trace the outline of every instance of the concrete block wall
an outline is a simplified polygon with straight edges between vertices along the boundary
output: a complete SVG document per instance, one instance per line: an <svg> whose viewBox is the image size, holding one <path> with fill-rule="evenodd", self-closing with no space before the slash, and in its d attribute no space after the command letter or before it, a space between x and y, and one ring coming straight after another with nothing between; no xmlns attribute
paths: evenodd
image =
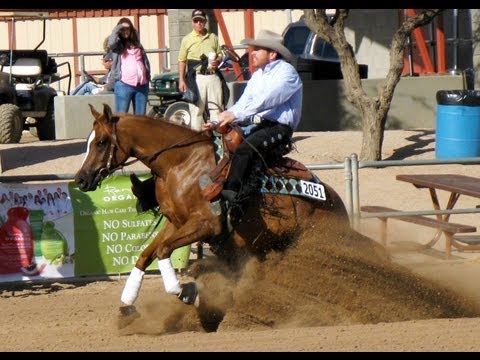
<svg viewBox="0 0 480 360"><path fill-rule="evenodd" d="M89 134L92 128L93 120L93 116L90 109L89 104L93 105L99 112L103 111L103 103L108 104L114 112L115 110L115 101L113 93L109 94L103 94L79 96L58 96L54 98L56 139L86 138ZM154 94L149 94L149 100L147 104L146 114L150 111L153 105L158 105L159 97ZM131 105L128 112L133 113Z"/></svg>
<svg viewBox="0 0 480 360"><path fill-rule="evenodd" d="M402 77L396 88L387 118L386 129L412 129L425 128L434 129L436 117L436 93L440 90L454 90L463 89L463 77L446 75L444 76L412 77ZM297 131L327 131L360 130L362 118L358 111L346 98L343 80L303 80L304 86L302 112L302 118ZM363 79L362 83L367 95L372 97L377 95L377 86L385 79ZM241 95L245 86L245 82L229 83L231 96L227 107L231 106Z"/></svg>
<svg viewBox="0 0 480 360"><path fill-rule="evenodd" d="M58 96L54 98L56 139L65 139L86 138L90 133L92 129L93 119L94 119L90 109L89 104L93 105L97 111L102 112L104 103L109 105L113 112L115 103L113 94L99 95L69 96Z"/></svg>
<svg viewBox="0 0 480 360"><path fill-rule="evenodd" d="M178 56L180 45L182 40L185 35L192 31L191 16L193 9L168 9L169 19L168 27L170 36L169 40L170 44L170 65L171 71L178 71Z"/></svg>
<svg viewBox="0 0 480 360"><path fill-rule="evenodd" d="M399 26L398 9L355 9L350 12L346 22L346 27L345 32L347 39L354 49L358 63L367 64L369 68L368 73L368 78L383 78L387 75L390 63L389 58L390 45L394 34Z"/></svg>
<svg viewBox="0 0 480 360"><path fill-rule="evenodd" d="M436 120L436 93L440 90L454 90L463 89L463 77L446 75L444 76L412 77L402 78L396 88L387 120L386 129L414 129L423 128L434 129ZM297 131L328 131L357 130L361 129L361 116L356 108L346 99L343 80L304 80L302 119ZM107 95L79 96L59 96L55 98L56 139L86 138L91 131L93 118L88 104L92 104L98 111L103 111L103 103L110 105L114 110L114 97L112 93ZM229 83L231 95L227 107L231 106L241 95L245 86L246 82ZM368 96L376 96L377 87L383 79L366 79L361 82ZM149 112L150 106L146 107Z"/></svg>
<svg viewBox="0 0 480 360"><path fill-rule="evenodd" d="M463 76L457 76L443 75L445 76L402 77L395 90L390 109L388 113L386 125L386 129L412 129L425 128L434 129L435 125L437 104L436 99L436 93L440 90L454 90L463 89ZM357 130L361 129L361 115L358 111L346 98L343 80L320 80L318 81L304 81L304 91L302 113L302 119L297 131L326 131ZM361 82L365 91L369 97L377 96L377 87L385 79L365 79Z"/></svg>

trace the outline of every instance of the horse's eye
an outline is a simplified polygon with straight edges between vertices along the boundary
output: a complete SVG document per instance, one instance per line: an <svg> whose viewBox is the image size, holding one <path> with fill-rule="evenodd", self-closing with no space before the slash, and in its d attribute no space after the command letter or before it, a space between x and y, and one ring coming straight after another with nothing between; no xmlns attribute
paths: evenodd
<svg viewBox="0 0 480 360"><path fill-rule="evenodd" d="M100 140L97 142L97 146L100 147L105 147L106 143L107 144L106 140L102 140L104 139Z"/></svg>

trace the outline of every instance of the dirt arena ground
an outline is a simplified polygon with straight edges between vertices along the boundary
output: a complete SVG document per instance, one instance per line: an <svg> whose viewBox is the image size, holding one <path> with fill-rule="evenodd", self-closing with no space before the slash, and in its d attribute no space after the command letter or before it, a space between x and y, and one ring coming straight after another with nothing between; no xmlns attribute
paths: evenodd
<svg viewBox="0 0 480 360"><path fill-rule="evenodd" d="M192 264L191 271L196 272L203 301L198 310L164 294L161 277L156 274L146 276L136 307L142 315L124 328L119 328L118 307L126 276L107 279L81 279L43 283L0 283L1 351L296 351L480 351L477 335L480 322L479 252L453 252L451 259L445 260L443 238L431 249L421 248L433 234L433 230L398 221L390 221L386 249L378 244L377 219L363 219L357 232L330 222L320 227L314 224L283 257L272 255L264 262L250 261L236 278L216 263L213 257ZM405 210L432 208L428 191L394 180L397 174L422 173L456 173L480 177L479 165L447 165L395 167L360 169L360 205L382 205ZM1 176L37 174L74 174L83 160L84 139L39 142L25 133L21 144L0 146ZM308 165L341 162L352 153L360 153L361 132L295 133L297 150L290 155ZM397 160L434 159L435 136L432 130L386 131L382 159ZM321 179L335 188L341 197L345 196L344 171L335 169L315 171ZM452 215L451 221L478 225L478 214ZM475 207L480 199L460 197L457 207ZM445 204L448 194L439 193L440 203ZM129 171L144 170L141 165L135 164Z"/></svg>

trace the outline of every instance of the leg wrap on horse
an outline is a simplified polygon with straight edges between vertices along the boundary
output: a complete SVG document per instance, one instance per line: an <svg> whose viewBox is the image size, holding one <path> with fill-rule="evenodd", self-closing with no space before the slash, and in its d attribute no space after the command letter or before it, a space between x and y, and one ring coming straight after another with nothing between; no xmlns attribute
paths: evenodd
<svg viewBox="0 0 480 360"><path fill-rule="evenodd" d="M128 278L121 296L121 300L124 304L128 305L132 305L138 297L139 290L141 286L143 279L145 273L134 266Z"/></svg>
<svg viewBox="0 0 480 360"><path fill-rule="evenodd" d="M167 293L172 294L178 295L181 291L181 287L171 263L170 258L158 260L158 267L161 273L164 284L165 289Z"/></svg>

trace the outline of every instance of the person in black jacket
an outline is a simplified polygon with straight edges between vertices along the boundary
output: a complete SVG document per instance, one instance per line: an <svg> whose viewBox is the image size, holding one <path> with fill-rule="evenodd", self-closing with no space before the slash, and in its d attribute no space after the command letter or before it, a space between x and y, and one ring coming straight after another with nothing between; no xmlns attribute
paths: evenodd
<svg viewBox="0 0 480 360"><path fill-rule="evenodd" d="M115 106L115 112L120 112L127 113L132 102L134 115L145 115L148 97L150 75L150 64L146 53L140 41L138 33L130 19L124 17L119 20L108 40L108 47L112 54L113 63L111 70L111 75L114 82Z"/></svg>

